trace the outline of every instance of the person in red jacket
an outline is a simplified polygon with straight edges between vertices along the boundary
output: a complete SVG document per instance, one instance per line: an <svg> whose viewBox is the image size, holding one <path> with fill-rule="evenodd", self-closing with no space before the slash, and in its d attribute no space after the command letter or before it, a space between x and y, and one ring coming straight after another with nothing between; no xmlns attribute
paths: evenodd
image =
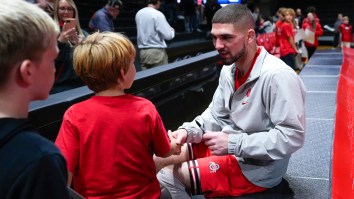
<svg viewBox="0 0 354 199"><path fill-rule="evenodd" d="M303 22L302 27L305 31L308 30L314 33L314 38L310 41L305 39L305 46L307 50L308 54L308 59L312 58L311 57L314 53L318 46L318 37L322 35L323 35L323 30L321 25L319 22L319 20L316 20L315 15L311 12L310 11L307 15L306 21L305 19Z"/></svg>
<svg viewBox="0 0 354 199"><path fill-rule="evenodd" d="M342 24L338 27L338 29L341 35L341 47L345 46L346 47L350 48L351 43L353 38L353 29L351 25L349 23L349 17L344 15Z"/></svg>

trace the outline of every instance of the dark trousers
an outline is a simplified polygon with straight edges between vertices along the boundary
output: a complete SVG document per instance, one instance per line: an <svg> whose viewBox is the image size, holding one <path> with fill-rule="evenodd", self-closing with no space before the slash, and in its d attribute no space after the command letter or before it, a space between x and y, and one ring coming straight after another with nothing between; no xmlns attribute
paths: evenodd
<svg viewBox="0 0 354 199"><path fill-rule="evenodd" d="M293 69L295 70L296 68L295 58L295 54L291 54L291 53L284 56L281 56L280 59L282 60L289 66Z"/></svg>
<svg viewBox="0 0 354 199"><path fill-rule="evenodd" d="M308 54L308 61L310 59L316 50L317 47L306 47Z"/></svg>
<svg viewBox="0 0 354 199"><path fill-rule="evenodd" d="M335 33L334 36L333 42L333 46L334 48L338 47L339 43L339 41L340 33Z"/></svg>

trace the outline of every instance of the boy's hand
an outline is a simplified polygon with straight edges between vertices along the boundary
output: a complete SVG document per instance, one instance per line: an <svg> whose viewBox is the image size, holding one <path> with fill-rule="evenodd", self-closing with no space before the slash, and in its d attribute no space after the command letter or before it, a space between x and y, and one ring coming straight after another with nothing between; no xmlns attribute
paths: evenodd
<svg viewBox="0 0 354 199"><path fill-rule="evenodd" d="M172 138L173 136L176 140L176 143L180 145L182 145L186 142L187 136L187 131L184 129L179 129L173 132L172 133Z"/></svg>
<svg viewBox="0 0 354 199"><path fill-rule="evenodd" d="M171 130L168 130L168 135L171 141L171 150L173 155L179 155L181 152L181 146L184 144L179 144L176 142L176 138L173 137L172 132Z"/></svg>

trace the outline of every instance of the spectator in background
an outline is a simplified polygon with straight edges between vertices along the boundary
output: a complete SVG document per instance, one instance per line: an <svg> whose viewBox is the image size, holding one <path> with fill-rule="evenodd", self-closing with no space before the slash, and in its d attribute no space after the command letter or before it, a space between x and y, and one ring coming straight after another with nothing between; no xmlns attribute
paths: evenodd
<svg viewBox="0 0 354 199"><path fill-rule="evenodd" d="M281 34L281 29L282 23L283 23L285 19L284 19L286 8L282 7L278 9L276 15L278 18L278 19L275 24L275 30L276 42L275 46L278 47L280 46L280 42L279 41Z"/></svg>
<svg viewBox="0 0 354 199"><path fill-rule="evenodd" d="M313 15L316 22L320 23L320 19L318 17L317 12L317 8L313 6L308 6L306 10L306 15L303 21L304 22L302 23L307 22L308 19L307 16L308 13L312 13L312 15Z"/></svg>
<svg viewBox="0 0 354 199"><path fill-rule="evenodd" d="M307 29L312 32L314 33L313 43L310 42L305 40L304 42L306 49L308 53L308 58L309 60L316 50L318 46L318 37L322 35L323 34L323 30L318 18L317 19L313 12L309 12L306 19L304 19L304 21L302 25L302 29L306 30Z"/></svg>
<svg viewBox="0 0 354 199"><path fill-rule="evenodd" d="M165 40L170 40L174 38L175 34L174 29L170 26L165 17L158 9L160 8L161 4L161 0L148 0L148 5L137 12L135 19L137 27L137 44L140 51L140 61L142 69L146 69L157 66L168 64L168 56L166 50L167 46Z"/></svg>
<svg viewBox="0 0 354 199"><path fill-rule="evenodd" d="M295 44L295 40L294 38L296 31L294 19L295 13L294 9L288 8L284 11L284 19L285 19L281 26L281 32L279 40L280 46L280 59L284 61L290 67L295 70L297 69L296 66L295 56L299 53L296 45Z"/></svg>
<svg viewBox="0 0 354 199"><path fill-rule="evenodd" d="M91 18L89 22L89 28L93 31L98 31L102 32L105 31L109 31L114 32L115 30L114 24L113 20L119 15L120 9L121 9L123 5L121 1L122 0L108 0L107 4L102 8L95 12L95 13Z"/></svg>
<svg viewBox="0 0 354 199"><path fill-rule="evenodd" d="M1 0L0 7L0 56L0 149L0 161L1 165L0 174L0 199L69 199L68 189L66 184L67 178L66 161L56 146L50 141L39 135L37 130L31 126L28 117L28 108L31 101L47 99L54 80L54 61L58 53L57 40L58 28L51 17L44 11L36 6L21 0Z"/></svg>
<svg viewBox="0 0 354 199"><path fill-rule="evenodd" d="M212 26L212 19L216 11L220 9L221 7L217 0L207 0L206 4L205 5L205 14L207 25L207 29L210 30L211 30Z"/></svg>
<svg viewBox="0 0 354 199"><path fill-rule="evenodd" d="M180 146L175 145L174 138L169 139L161 118L153 104L148 100L125 93L125 89L129 89L133 83L136 72L134 62L136 53L134 45L126 37L119 33L107 32L100 33L96 32L89 36L74 49L74 65L76 73L80 76L90 89L94 91L95 95L84 101L73 105L65 112L58 136L55 142L67 159L69 175L68 185L73 180L75 190L87 199L98 198L137 198L158 199L161 193L159 183L156 177L156 169L153 159L152 154L163 157L176 153L180 153Z"/></svg>
<svg viewBox="0 0 354 199"><path fill-rule="evenodd" d="M55 76L55 80L54 85L51 91L52 94L63 91L82 86L84 85L82 81L77 76L73 68L73 48L83 40L88 34L87 32L82 29L80 25L79 20L78 10L73 0L57 0L54 5L54 21L57 23L61 30L58 38L58 42L59 54L55 62L56 71ZM68 29L69 24L65 23L67 19L75 19L75 27Z"/></svg>
<svg viewBox="0 0 354 199"><path fill-rule="evenodd" d="M341 25L343 21L343 15L342 13L338 13L337 18L334 24L334 33L333 44L333 48L337 48L339 47L339 43L340 33L341 35L339 28L340 24Z"/></svg>
<svg viewBox="0 0 354 199"><path fill-rule="evenodd" d="M275 26L270 17L266 16L264 17L263 15L259 15L259 22L258 31L260 34L264 34L274 32Z"/></svg>
<svg viewBox="0 0 354 199"><path fill-rule="evenodd" d="M45 10L47 6L47 4L46 0L24 0L30 3L35 4L42 9Z"/></svg>
<svg viewBox="0 0 354 199"><path fill-rule="evenodd" d="M170 25L170 26L174 27L175 24L177 19L176 1L177 0L165 0L164 7L164 13L166 16L166 18L168 22Z"/></svg>
<svg viewBox="0 0 354 199"><path fill-rule="evenodd" d="M199 24L197 16L197 2L194 0L181 0L180 5L182 11L183 9L183 13L185 20L185 31L188 32L198 32L201 30L198 28Z"/></svg>
<svg viewBox="0 0 354 199"><path fill-rule="evenodd" d="M353 30L352 26L349 22L349 17L344 15L342 24L338 28L341 34L341 47L343 48L344 46L350 48L353 36Z"/></svg>
<svg viewBox="0 0 354 199"><path fill-rule="evenodd" d="M304 17L302 13L302 10L299 8L296 9L296 14L295 19L297 27L296 28L298 29L302 27L302 25Z"/></svg>
<svg viewBox="0 0 354 199"><path fill-rule="evenodd" d="M252 13L252 15L255 21L257 21L259 19L260 11L259 7L254 7L254 9Z"/></svg>

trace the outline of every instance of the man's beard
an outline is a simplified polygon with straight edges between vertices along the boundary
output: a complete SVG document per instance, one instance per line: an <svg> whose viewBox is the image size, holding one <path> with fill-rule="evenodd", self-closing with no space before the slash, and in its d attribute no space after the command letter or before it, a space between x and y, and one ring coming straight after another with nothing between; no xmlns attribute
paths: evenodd
<svg viewBox="0 0 354 199"><path fill-rule="evenodd" d="M230 65L236 62L237 61L245 54L246 50L245 43L243 43L243 48L234 56L230 58L221 58L221 62L222 61L224 65Z"/></svg>

